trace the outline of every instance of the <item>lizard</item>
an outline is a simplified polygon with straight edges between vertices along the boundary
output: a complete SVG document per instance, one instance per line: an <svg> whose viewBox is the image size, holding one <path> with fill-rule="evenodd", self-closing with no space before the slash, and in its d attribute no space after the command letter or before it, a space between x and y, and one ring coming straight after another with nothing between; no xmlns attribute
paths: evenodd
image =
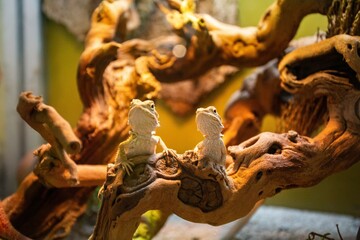
<svg viewBox="0 0 360 240"><path fill-rule="evenodd" d="M214 106L210 106L206 108L198 108L196 112L196 123L198 131L204 136L204 140L197 144L194 150L195 154L198 156L199 162L199 167L206 167L209 165L214 169L219 169L220 166L225 166L226 156L226 148L222 138L223 135L221 133L224 127L221 118L218 113Z"/></svg>
<svg viewBox="0 0 360 240"><path fill-rule="evenodd" d="M161 137L155 135L155 129L160 126L159 115L156 110L154 102L151 100L142 101L138 99L133 99L130 104L128 116L128 124L130 127L129 137L119 144L115 158L114 163L108 164L108 175L116 175L117 182L121 185L126 173L130 175L132 172L135 165L146 162L154 155L156 154L156 149L157 145L160 145L167 155L172 154L172 151L167 148ZM102 194L104 185L99 191L98 198Z"/></svg>
<svg viewBox="0 0 360 240"><path fill-rule="evenodd" d="M130 160L133 158L139 156L150 156L156 153L156 148L159 143L163 150L168 150L165 144L160 137L155 135L155 129L160 126L159 120L159 116L155 108L155 104L152 100L148 100L142 101L138 99L133 99L130 105L130 108L128 116L128 124L131 128L130 135L127 140L124 141L119 144L117 153L115 159L115 165L119 164L129 176L135 163Z"/></svg>

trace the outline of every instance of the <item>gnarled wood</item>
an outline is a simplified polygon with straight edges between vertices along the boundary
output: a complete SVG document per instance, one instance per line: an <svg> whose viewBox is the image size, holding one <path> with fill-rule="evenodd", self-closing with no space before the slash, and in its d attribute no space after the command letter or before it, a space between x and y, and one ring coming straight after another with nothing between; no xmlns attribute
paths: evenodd
<svg viewBox="0 0 360 240"><path fill-rule="evenodd" d="M22 240L28 240L30 239L20 233L15 229L14 228L10 222L3 208L2 203L1 201L0 204L0 237L5 239Z"/></svg>
<svg viewBox="0 0 360 240"><path fill-rule="evenodd" d="M67 179L71 185L75 185L78 181L76 164L74 162L67 154L75 154L79 152L81 148L81 143L72 130L70 124L60 116L54 108L42 103L42 98L34 96L29 92L25 92L20 95L17 110L24 121L25 121L45 139L51 146L48 150L51 154L61 161L62 165L68 170L70 175Z"/></svg>
<svg viewBox="0 0 360 240"><path fill-rule="evenodd" d="M227 146L236 145L259 133L260 131L262 120L268 114L279 115L282 103L281 96L281 91L279 73L277 68L278 60L274 59L265 65L259 68L245 79L241 89L235 92L230 98L225 111L225 124L224 141Z"/></svg>
<svg viewBox="0 0 360 240"><path fill-rule="evenodd" d="M179 36L150 40L131 39L126 41L127 19L132 0L109 1L102 2L93 15L92 24L78 68L78 87L84 109L77 126L73 131L82 144L82 150L68 155L76 163L81 187L66 188L67 169L60 165L50 163L64 162L59 154L52 154L50 145L43 145L38 151L40 174L42 181L32 173L26 177L17 191L2 202L4 210L11 222L18 231L33 238L53 239L66 237L78 216L84 212L87 200L93 190L89 185L97 185L105 175L86 180L86 173L103 171L104 166L86 166L91 165L104 165L112 161L116 146L128 136L127 120L129 103L134 98L157 98L161 87L160 82L172 82L200 76L214 67L227 64L239 67L260 65L281 54L293 37L302 18L308 14L316 12L326 14L332 0L279 0L271 6L257 28L240 28L220 23L205 15L197 15L189 11L179 10L179 2L173 0L169 10L163 9ZM126 178L123 185L115 185L108 175L102 206L93 238L105 238L130 239L136 228L142 213L150 209L158 209L175 213L188 220L216 225L225 223L246 215L257 202L286 188L312 186L331 174L345 169L358 161L359 149L359 80L358 37L342 36L318 43L308 48L294 51L282 60L279 67L285 90L309 100L314 96L325 97L329 118L326 128L313 138L300 135L293 131L283 134L263 133L229 150L227 171L198 168L196 156L190 152L172 159L159 155L148 164L139 164L135 170L136 174ZM187 51L183 58L175 58L171 51L176 44L186 45ZM335 64L307 64L314 61L321 63L330 56ZM57 136L57 128L50 127L46 130L53 136ZM60 188L47 188L42 182ZM40 123L51 124L50 118Z"/></svg>
<svg viewBox="0 0 360 240"><path fill-rule="evenodd" d="M148 164L137 166L140 179L132 174L120 185L107 180L102 205L92 239L131 239L141 215L149 209L158 209L172 212L189 221L219 225L224 224L246 215L258 201L274 195L284 189L313 186L329 175L346 169L359 161L360 148L359 143L360 119L359 114L360 91L357 87L356 79L350 80L359 72L360 68L353 68L353 63L346 60L350 59L358 61L358 57L349 52L349 46L359 46L360 38L340 35L308 47L312 49L333 49L337 51L319 51L315 56L319 58L338 53L345 60L336 62L342 67L333 69L334 64L321 66L321 70L311 71L305 63L314 57L314 51L295 50L281 61L280 68L284 85L294 93L326 97L329 120L325 128L313 138L299 135L295 130L284 134L262 133L237 146L233 146L228 149L233 161L227 169L227 173L209 168L199 167L197 155L191 152L169 159L159 156ZM346 68L345 72L338 71ZM354 70L349 71L346 66Z"/></svg>
<svg viewBox="0 0 360 240"><path fill-rule="evenodd" d="M122 68L130 69L128 79L116 82L111 79L107 82L103 81L103 75L106 67L117 55L119 44L107 43L113 39L118 21L117 16L126 10L123 0L121 3L115 2L113 8L107 8L109 3L104 2L99 12L106 15L110 11L110 17L115 17L114 21L106 21L102 24L94 23L94 31L97 36L88 41L88 47L80 60L78 81L80 94L84 105L84 112L81 116L77 128L73 130L82 143L83 148L79 153L70 157L78 164L105 164L111 161L117 144L127 136L128 129L126 124L127 107L133 97L137 96L137 76L133 65L123 64ZM45 187L35 175L31 173L21 184L16 193L3 200L4 209L14 227L22 233L30 237L38 239L47 239L62 238L69 234L71 228L78 216L82 214L86 208L87 201L94 188L94 184L99 185L99 180L94 179L86 180L92 187L65 188L59 189ZM52 174L64 172L60 166L45 166L42 177L55 185L59 179L54 180ZM45 157L49 155L49 149L45 145L38 151L41 152L39 162L44 164ZM82 173L81 166L78 173L85 176L91 172ZM60 176L60 185L64 183ZM146 88L140 95L145 94ZM120 98L115 99L118 93ZM106 169L101 166L99 170ZM126 108L121 107L122 103Z"/></svg>
<svg viewBox="0 0 360 240"><path fill-rule="evenodd" d="M156 77L161 81L174 81L188 78L192 76L197 76L214 67L225 64L240 67L246 67L263 65L270 60L281 55L286 48L296 32L302 19L307 15L313 13L317 13L326 14L333 0L322 0L318 1L306 0L285 1L279 0L270 6L259 23L257 27L253 27L243 28L231 25L224 24L219 22L208 15L196 15L192 16L191 13L179 14L178 10L166 11L170 23L180 36L183 36L186 41L184 45L187 49L186 55L182 58L176 58L169 53L160 55L161 59L156 55L150 56L149 63L149 67ZM190 14L190 17L185 17Z"/></svg>

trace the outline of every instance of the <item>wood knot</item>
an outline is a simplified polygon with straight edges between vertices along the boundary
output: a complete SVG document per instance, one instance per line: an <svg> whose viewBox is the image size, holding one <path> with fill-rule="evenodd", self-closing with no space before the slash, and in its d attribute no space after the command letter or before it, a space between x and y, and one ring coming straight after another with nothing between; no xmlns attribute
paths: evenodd
<svg viewBox="0 0 360 240"><path fill-rule="evenodd" d="M181 179L181 185L178 194L178 198L185 204L200 208L204 212L209 212L214 210L218 208L222 205L223 199L219 183L215 181L204 179L195 179L188 177Z"/></svg>
<svg viewBox="0 0 360 240"><path fill-rule="evenodd" d="M296 143L298 141L296 140L299 134L295 131L291 130L289 131L288 131L287 135L289 140L292 142Z"/></svg>

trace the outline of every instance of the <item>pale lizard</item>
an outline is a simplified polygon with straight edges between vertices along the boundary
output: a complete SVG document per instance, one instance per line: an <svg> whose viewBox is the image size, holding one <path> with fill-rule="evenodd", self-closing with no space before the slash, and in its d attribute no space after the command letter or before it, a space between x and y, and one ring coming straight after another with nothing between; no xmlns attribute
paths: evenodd
<svg viewBox="0 0 360 240"><path fill-rule="evenodd" d="M196 112L196 122L198 130L203 134L204 140L197 144L194 150L198 157L199 161L199 167L207 167L207 165L216 169L219 169L218 166L224 166L226 158L226 148L222 139L222 135L221 133L224 127L221 118L217 112L216 108L212 106L205 108L198 108Z"/></svg>
<svg viewBox="0 0 360 240"><path fill-rule="evenodd" d="M155 135L155 129L160 126L158 118L160 118L155 108L155 103L151 100L142 101L138 99L133 99L131 102L128 117L128 124L131 128L129 138L119 144L115 159L114 164L108 164L108 174L112 175L116 174L116 180L118 184L122 184L125 173L130 175L134 166L140 163L146 163L156 152L156 147L159 143L166 155L172 154L160 137ZM98 196L100 197L103 191L103 186L99 191Z"/></svg>

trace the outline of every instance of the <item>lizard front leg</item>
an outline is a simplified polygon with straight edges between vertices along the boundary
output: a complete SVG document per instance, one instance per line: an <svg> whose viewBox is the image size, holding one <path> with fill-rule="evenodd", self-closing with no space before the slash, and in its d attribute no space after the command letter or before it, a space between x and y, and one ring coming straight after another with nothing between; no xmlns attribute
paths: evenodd
<svg viewBox="0 0 360 240"><path fill-rule="evenodd" d="M121 169L129 175L130 175L133 170L134 163L129 160L125 152L125 146L126 146L133 140L132 136L125 141L120 143L118 149L115 160L115 165L119 165Z"/></svg>

